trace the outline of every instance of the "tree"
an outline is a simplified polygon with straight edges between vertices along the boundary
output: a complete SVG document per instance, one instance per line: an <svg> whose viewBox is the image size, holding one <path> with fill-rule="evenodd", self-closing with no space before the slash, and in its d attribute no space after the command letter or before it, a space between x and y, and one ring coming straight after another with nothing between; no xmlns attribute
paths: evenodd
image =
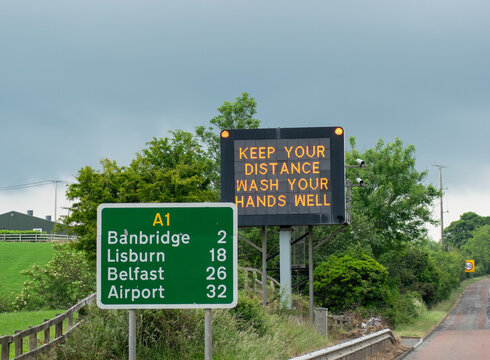
<svg viewBox="0 0 490 360"><path fill-rule="evenodd" d="M196 139L192 134L179 130L171 131L172 137L161 139L154 138L136 157L128 167L117 165L115 161L105 159L101 161L102 170L95 170L89 166L82 168L78 173L77 182L69 186L67 192L67 198L74 201L68 216L63 219L63 227L67 232L77 234L81 240L75 244L77 248L85 251L91 260L96 258L96 226L97 206L102 203L176 202L188 202L211 201L215 199L215 193L211 190L210 175L213 171L213 162L208 159Z"/></svg>
<svg viewBox="0 0 490 360"><path fill-rule="evenodd" d="M473 212L466 212L460 216L459 220L451 222L449 226L444 229L445 237L446 242L452 247L462 248L466 243L472 236L472 232L482 226L486 225L490 225L490 216L482 217Z"/></svg>
<svg viewBox="0 0 490 360"><path fill-rule="evenodd" d="M220 186L220 134L223 129L254 129L258 128L260 124L260 120L254 118L256 111L257 104L254 98L245 92L232 103L225 101L223 105L217 109L220 114L214 117L210 120L211 127L200 126L196 128L196 135L207 147L207 157L213 161L215 170L212 176L211 180L217 192L219 192Z"/></svg>
<svg viewBox="0 0 490 360"><path fill-rule="evenodd" d="M490 274L490 225L485 225L478 228L472 232L472 237L468 239L465 245L463 246L463 250L467 257L475 260L475 270L478 275Z"/></svg>
<svg viewBox="0 0 490 360"><path fill-rule="evenodd" d="M432 185L426 185L422 183L427 174L427 171L420 172L415 169L414 145L404 147L402 141L396 138L394 143L385 144L381 138L374 148L361 153L355 149L355 138L349 140L353 151L346 153L346 164L354 164L357 158L364 159L366 166L362 168L348 168L347 176L353 184L358 176L364 180L363 186L354 188L352 195L352 214L353 218L361 214L372 222L377 232L376 242L370 244L376 258L383 253L392 249L401 249L408 244L423 241L428 233L425 227L426 222L435 223L431 216L431 209L432 203L439 193Z"/></svg>

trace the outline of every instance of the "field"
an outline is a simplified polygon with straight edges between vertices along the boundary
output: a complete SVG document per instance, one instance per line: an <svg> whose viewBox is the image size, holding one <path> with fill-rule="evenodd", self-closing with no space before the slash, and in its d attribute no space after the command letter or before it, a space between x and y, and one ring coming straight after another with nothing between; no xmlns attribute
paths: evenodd
<svg viewBox="0 0 490 360"><path fill-rule="evenodd" d="M53 255L53 249L51 243L0 242L0 297L14 297L22 290L24 282L28 278L20 273L21 271L29 268L33 265L43 265L50 261Z"/></svg>
<svg viewBox="0 0 490 360"><path fill-rule="evenodd" d="M0 313L0 336L5 335L12 335L17 330L25 330L31 326L38 325L44 322L44 320L53 318L58 314L64 313L66 310L47 310L45 311L19 312L5 313Z"/></svg>

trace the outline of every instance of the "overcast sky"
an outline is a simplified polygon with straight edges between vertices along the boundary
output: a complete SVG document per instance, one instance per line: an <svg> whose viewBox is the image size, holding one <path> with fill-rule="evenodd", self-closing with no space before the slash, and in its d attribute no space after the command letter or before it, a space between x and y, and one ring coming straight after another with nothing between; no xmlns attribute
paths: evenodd
<svg viewBox="0 0 490 360"><path fill-rule="evenodd" d="M0 0L0 119L1 187L47 180L73 181L78 170L87 165L98 168L100 159L107 157L125 166L153 137L165 137L171 129L193 130L218 114L216 108L246 92L256 99L262 127L288 127L343 126L347 137L355 135L360 151L373 147L379 138L391 143L398 136L406 145L415 144L418 170L429 170L427 181L439 187L439 175L434 163L442 164L445 190L446 225L468 210L490 216L490 160L490 4L489 0L375 1L259 1L183 0L179 1L79 0ZM0 212L33 210L36 216L54 215L54 184L21 190L0 191ZM62 183L58 184L58 215L66 214Z"/></svg>

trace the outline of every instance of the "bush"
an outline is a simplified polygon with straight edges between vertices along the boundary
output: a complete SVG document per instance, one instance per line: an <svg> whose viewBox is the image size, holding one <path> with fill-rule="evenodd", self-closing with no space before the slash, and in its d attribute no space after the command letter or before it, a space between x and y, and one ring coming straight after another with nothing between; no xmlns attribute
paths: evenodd
<svg viewBox="0 0 490 360"><path fill-rule="evenodd" d="M398 324L405 324L412 323L415 318L427 310L426 306L418 292L410 291L403 294L400 294L397 289L392 289L390 300L390 305L386 307L382 314L387 320L389 326L394 327Z"/></svg>
<svg viewBox="0 0 490 360"><path fill-rule="evenodd" d="M384 254L381 261L389 270L390 276L390 284L392 288L398 287L401 293L409 291L415 291L419 293L426 304L430 306L437 302L440 280L440 271L437 267L436 264L428 252L420 248L414 247L409 247L401 251L394 251Z"/></svg>
<svg viewBox="0 0 490 360"><path fill-rule="evenodd" d="M13 300L14 299L9 296L0 292L0 313L4 312L8 312L12 311L12 306Z"/></svg>
<svg viewBox="0 0 490 360"><path fill-rule="evenodd" d="M374 309L384 308L387 303L389 295L389 289L387 284L388 272L383 266L367 255L362 253L349 253L343 256L331 256L327 262L323 262L315 269L314 276L315 278L314 287L316 298L320 305L328 308L334 312L340 312L353 309L360 305L367 308Z"/></svg>
<svg viewBox="0 0 490 360"><path fill-rule="evenodd" d="M33 230L0 230L0 234L46 234L46 232L42 232Z"/></svg>
<svg viewBox="0 0 490 360"><path fill-rule="evenodd" d="M439 284L436 295L436 301L441 301L447 299L450 295L453 289L456 289L460 283L465 278L464 265L465 260L458 250L454 249L450 252L443 251L439 245L438 247L431 252L431 256L434 260L438 269L440 270L439 275Z"/></svg>
<svg viewBox="0 0 490 360"><path fill-rule="evenodd" d="M257 298L253 298L244 296L240 296L236 307L231 309L231 313L236 317L239 330L246 330L251 327L256 331L259 336L263 336L267 330L266 325L265 313L263 308L260 302Z"/></svg>
<svg viewBox="0 0 490 360"><path fill-rule="evenodd" d="M14 305L16 309L21 310L56 309L67 308L75 304L81 299L95 291L95 274L83 253L73 250L67 245L53 244L54 252L53 259L44 266L35 265L28 270L23 271L22 274L26 275L30 278L24 284L24 288L15 300Z"/></svg>

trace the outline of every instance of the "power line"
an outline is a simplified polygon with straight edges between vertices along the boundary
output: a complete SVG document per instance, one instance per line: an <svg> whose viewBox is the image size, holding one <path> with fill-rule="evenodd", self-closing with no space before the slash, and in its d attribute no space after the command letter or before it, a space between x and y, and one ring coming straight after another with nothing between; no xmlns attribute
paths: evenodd
<svg viewBox="0 0 490 360"><path fill-rule="evenodd" d="M0 187L0 191L7 191L18 190L36 187L54 184L54 221L57 222L57 211L58 183L62 183L71 184L71 182L60 180L45 180L43 181L39 181L31 183L13 185L9 186Z"/></svg>
<svg viewBox="0 0 490 360"><path fill-rule="evenodd" d="M5 191L21 189L29 188L34 187L42 186L54 183L54 181L52 180L44 180L46 181L41 181L30 183L13 185L9 186L0 187L0 191Z"/></svg>

